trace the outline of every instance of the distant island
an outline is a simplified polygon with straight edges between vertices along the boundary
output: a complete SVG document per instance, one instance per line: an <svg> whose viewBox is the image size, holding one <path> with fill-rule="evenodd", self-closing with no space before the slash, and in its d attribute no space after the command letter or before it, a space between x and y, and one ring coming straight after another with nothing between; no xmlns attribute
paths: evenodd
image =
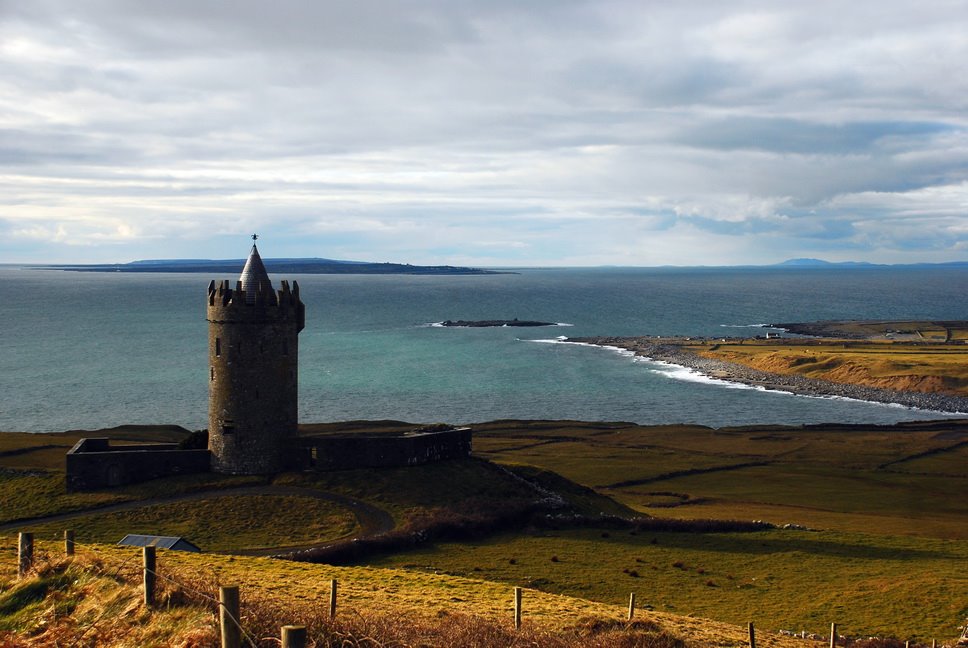
<svg viewBox="0 0 968 648"><path fill-rule="evenodd" d="M968 263L961 261L934 263L886 264L875 263L860 261L850 261L834 262L813 258L793 258L773 265L772 267L788 267L801 269L820 268L872 268L895 267L968 267Z"/></svg>
<svg viewBox="0 0 968 648"><path fill-rule="evenodd" d="M399 274L422 275L474 275L513 274L508 272L446 265L433 266L336 260L321 258L280 258L263 260L267 270L271 273L288 274ZM245 259L216 260L187 259L183 260L141 260L128 263L109 264L55 265L43 266L48 269L85 272L171 273L239 274L245 263Z"/></svg>
<svg viewBox="0 0 968 648"><path fill-rule="evenodd" d="M520 274L510 270L487 270L478 268L444 265L426 266L386 262L381 263L362 261L338 260L323 258L278 258L263 260L268 271L272 273L297 274L399 274L422 275L475 275ZM126 263L92 264L26 264L35 268L85 272L170 273L192 273L225 274L238 273L244 265L244 259L162 259L158 260L139 260ZM968 268L968 262L959 261L939 263L881 264L855 261L833 262L811 258L796 258L769 265L735 266L718 266L724 268L741 267L746 268L811 270L816 269L876 269L893 267L898 268ZM693 267L689 266L661 266L666 267Z"/></svg>
<svg viewBox="0 0 968 648"><path fill-rule="evenodd" d="M877 264L866 262L849 261L841 262L832 262L820 259L812 258L793 258L777 264L779 266L806 268L813 267L872 267Z"/></svg>
<svg viewBox="0 0 968 648"><path fill-rule="evenodd" d="M532 327L557 326L557 323L551 322L534 321L513 319L514 320L483 320L471 321L459 320L455 321L451 320L446 320L441 323L441 326L448 327Z"/></svg>

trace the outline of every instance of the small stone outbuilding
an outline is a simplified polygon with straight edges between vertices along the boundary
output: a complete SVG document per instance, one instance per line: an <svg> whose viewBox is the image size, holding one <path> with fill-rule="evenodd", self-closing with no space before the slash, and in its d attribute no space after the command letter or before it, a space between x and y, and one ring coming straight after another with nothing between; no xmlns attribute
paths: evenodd
<svg viewBox="0 0 968 648"><path fill-rule="evenodd" d="M199 552L203 551L199 547L182 537L129 534L116 544L120 546L153 547L175 550L193 552Z"/></svg>

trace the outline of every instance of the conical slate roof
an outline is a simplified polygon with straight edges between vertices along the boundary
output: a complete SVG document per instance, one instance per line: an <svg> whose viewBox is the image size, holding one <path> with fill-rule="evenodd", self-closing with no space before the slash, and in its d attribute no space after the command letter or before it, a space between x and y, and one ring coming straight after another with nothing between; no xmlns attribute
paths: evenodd
<svg viewBox="0 0 968 648"><path fill-rule="evenodd" d="M260 290L260 284L262 292L271 294L272 290L272 286L266 269L255 244L254 243L239 279L245 292L247 303L255 303L256 295Z"/></svg>

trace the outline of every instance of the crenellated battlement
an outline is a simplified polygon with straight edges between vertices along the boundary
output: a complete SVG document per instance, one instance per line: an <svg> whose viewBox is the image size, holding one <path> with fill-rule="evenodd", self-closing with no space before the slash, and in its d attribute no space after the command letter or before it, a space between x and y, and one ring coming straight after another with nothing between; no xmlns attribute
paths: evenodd
<svg viewBox="0 0 968 648"><path fill-rule="evenodd" d="M298 282L293 281L292 288L287 280L280 281L280 290L267 289L265 284L258 284L253 296L242 288L242 282L238 280L232 288L230 280L212 281L208 287L208 321L246 321L255 319L282 320L293 318L298 321L298 331L304 328L305 313L304 306L301 301Z"/></svg>

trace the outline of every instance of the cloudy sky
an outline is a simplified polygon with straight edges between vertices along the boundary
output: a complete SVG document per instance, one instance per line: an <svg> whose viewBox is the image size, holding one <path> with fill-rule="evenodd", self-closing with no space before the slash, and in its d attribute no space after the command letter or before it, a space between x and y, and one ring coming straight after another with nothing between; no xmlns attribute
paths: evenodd
<svg viewBox="0 0 968 648"><path fill-rule="evenodd" d="M180 257L244 257L250 232L260 232L262 255L475 265L703 265L772 263L795 257L882 262L968 261L968 4L963 0L658 1L498 0L242 0L224 1L0 0L0 262L107 262Z"/></svg>

